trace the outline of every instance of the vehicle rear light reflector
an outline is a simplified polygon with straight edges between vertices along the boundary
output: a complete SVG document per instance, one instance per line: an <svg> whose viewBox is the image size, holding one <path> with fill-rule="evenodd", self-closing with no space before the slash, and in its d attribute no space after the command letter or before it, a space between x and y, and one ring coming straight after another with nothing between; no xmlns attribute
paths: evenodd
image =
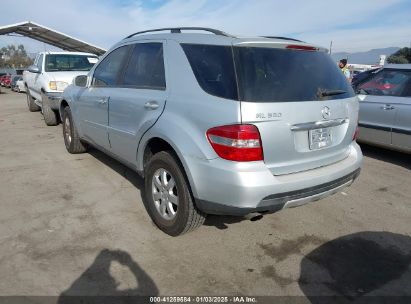
<svg viewBox="0 0 411 304"><path fill-rule="evenodd" d="M245 162L250 161L258 161L263 160L263 151L259 132L256 126L252 125L229 125L225 126L222 126L209 129L206 135L211 145L217 154L221 158L233 161Z"/></svg>
<svg viewBox="0 0 411 304"><path fill-rule="evenodd" d="M288 49L301 50L314 51L318 51L319 49L315 47L311 46L303 45L287 45L286 48Z"/></svg>

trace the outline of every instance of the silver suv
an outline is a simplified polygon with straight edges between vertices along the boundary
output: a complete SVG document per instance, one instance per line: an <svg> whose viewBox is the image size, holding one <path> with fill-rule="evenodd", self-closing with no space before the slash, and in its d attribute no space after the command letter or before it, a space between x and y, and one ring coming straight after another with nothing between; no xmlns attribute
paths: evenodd
<svg viewBox="0 0 411 304"><path fill-rule="evenodd" d="M359 103L351 87L324 49L293 39L277 37L238 38L217 30L201 28L170 28L140 32L129 36L112 47L86 76L78 76L72 85L65 90L60 110L62 116L65 145L70 154L85 152L89 144L96 147L135 170L145 178L143 201L152 219L161 230L173 236L192 230L204 222L206 214L244 215L253 212L271 212L296 206L328 196L351 184L359 173L363 155L356 141ZM185 30L196 30L190 33L181 33ZM198 33L202 30L210 33Z"/></svg>

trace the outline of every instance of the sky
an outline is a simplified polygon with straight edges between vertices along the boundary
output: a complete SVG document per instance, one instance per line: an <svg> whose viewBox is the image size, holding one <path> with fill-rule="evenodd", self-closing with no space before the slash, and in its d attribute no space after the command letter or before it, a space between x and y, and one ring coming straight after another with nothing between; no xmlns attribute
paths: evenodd
<svg viewBox="0 0 411 304"><path fill-rule="evenodd" d="M219 29L235 35L284 36L292 37L329 48L331 39L333 43L332 52L356 52L392 46L398 47L411 46L411 0L240 0L77 0L35 0L14 0L1 7L0 16L0 26L29 20L51 28L106 49L129 34L134 32L152 28L180 26L201 26ZM53 48L27 38L0 36L0 47L9 44L23 43L31 53Z"/></svg>

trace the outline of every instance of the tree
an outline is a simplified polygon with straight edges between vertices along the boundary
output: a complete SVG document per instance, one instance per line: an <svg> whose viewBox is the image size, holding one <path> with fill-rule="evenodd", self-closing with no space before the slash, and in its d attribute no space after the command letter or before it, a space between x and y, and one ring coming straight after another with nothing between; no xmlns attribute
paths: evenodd
<svg viewBox="0 0 411 304"><path fill-rule="evenodd" d="M405 47L403 48L402 48L395 53L389 56L387 60L389 62L387 63L404 64L411 63L411 48Z"/></svg>
<svg viewBox="0 0 411 304"><path fill-rule="evenodd" d="M388 63L395 64L406 64L410 62L403 56L396 56L391 55L388 59Z"/></svg>
<svg viewBox="0 0 411 304"><path fill-rule="evenodd" d="M13 45L9 45L0 49L0 68L23 68L28 66L32 64L33 60L29 57L28 56L26 51L24 45L21 44L17 46L17 47Z"/></svg>

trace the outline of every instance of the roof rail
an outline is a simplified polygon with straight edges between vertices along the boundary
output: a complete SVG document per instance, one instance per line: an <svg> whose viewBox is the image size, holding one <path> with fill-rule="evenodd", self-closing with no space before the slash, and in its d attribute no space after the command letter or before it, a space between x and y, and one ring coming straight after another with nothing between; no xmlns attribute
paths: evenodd
<svg viewBox="0 0 411 304"><path fill-rule="evenodd" d="M263 38L278 39L287 40L292 41L303 42L303 41L293 38L286 37L274 36L262 36Z"/></svg>
<svg viewBox="0 0 411 304"><path fill-rule="evenodd" d="M210 32L214 34L223 36L232 37L232 36L222 31L210 28L198 27L176 27L174 28L161 28L137 32L130 35L123 39L125 39L130 38L136 35L138 35L152 32L165 31L169 30L172 33L181 33L182 30L194 30L205 31Z"/></svg>

